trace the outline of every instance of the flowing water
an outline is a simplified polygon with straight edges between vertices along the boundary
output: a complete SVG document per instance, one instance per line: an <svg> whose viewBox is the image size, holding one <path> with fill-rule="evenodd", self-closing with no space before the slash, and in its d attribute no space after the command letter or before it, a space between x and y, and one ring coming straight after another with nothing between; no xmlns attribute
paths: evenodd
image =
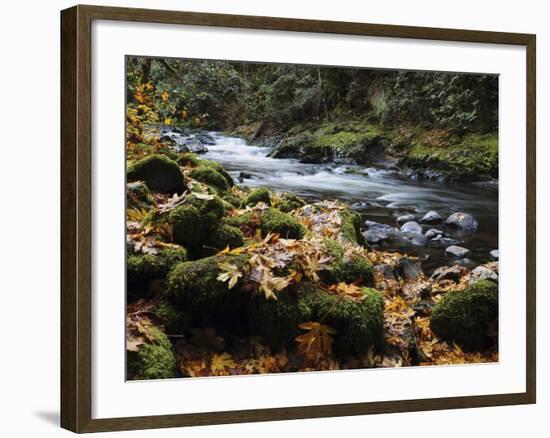
<svg viewBox="0 0 550 438"><path fill-rule="evenodd" d="M295 159L275 159L267 156L272 148L249 145L242 139L211 133L216 144L208 146L208 152L200 156L219 162L240 184L253 187L264 186L283 192L292 192L308 200L339 199L350 204L361 203L354 208L366 219L396 226L396 216L412 213L419 219L428 211L435 210L444 218L454 212L460 211L472 214L481 225L478 233L467 235L461 235L443 225L424 227L424 231L430 228L439 228L450 236L463 241L460 245L472 251L468 259L460 262L472 266L491 260L489 252L498 248L498 186L450 183L430 181L414 181L398 172L380 168L367 168L356 166L336 164L304 164ZM409 246L405 248L401 244L391 243L385 245L384 249L393 249L420 256L424 261L426 271L456 261L444 254L445 247L426 246L422 247ZM248 173L252 177L238 180L242 171Z"/></svg>

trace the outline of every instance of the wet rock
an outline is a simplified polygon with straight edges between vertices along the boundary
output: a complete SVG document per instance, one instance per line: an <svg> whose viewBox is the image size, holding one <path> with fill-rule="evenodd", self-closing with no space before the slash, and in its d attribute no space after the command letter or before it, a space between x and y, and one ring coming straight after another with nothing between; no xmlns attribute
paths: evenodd
<svg viewBox="0 0 550 438"><path fill-rule="evenodd" d="M461 241L451 238L436 236L429 241L430 246L446 247L459 244L462 243Z"/></svg>
<svg viewBox="0 0 550 438"><path fill-rule="evenodd" d="M410 241L412 245L417 246L426 246L428 242L428 238L426 236L419 233L417 233L411 236L408 236L408 240Z"/></svg>
<svg viewBox="0 0 550 438"><path fill-rule="evenodd" d="M373 267L383 275L385 279L395 280L394 270L392 266L388 264L380 264Z"/></svg>
<svg viewBox="0 0 550 438"><path fill-rule="evenodd" d="M439 268L435 270L430 279L436 281L447 280L451 280L455 282L459 282L460 278L461 278L468 273L468 269L463 266L457 265L451 266L444 266Z"/></svg>
<svg viewBox="0 0 550 438"><path fill-rule="evenodd" d="M162 135L159 139L160 142L164 143L168 143L170 147L175 147L177 146L177 142L174 140L172 136L165 134L167 135Z"/></svg>
<svg viewBox="0 0 550 438"><path fill-rule="evenodd" d="M475 268L469 275L468 280L468 284L471 285L479 281L484 280L488 280L493 282L498 283L498 274L485 266L482 265Z"/></svg>
<svg viewBox="0 0 550 438"><path fill-rule="evenodd" d="M242 180L246 179L250 179L254 176L252 174L244 171L241 171L239 174L239 179Z"/></svg>
<svg viewBox="0 0 550 438"><path fill-rule="evenodd" d="M401 231L405 233L417 233L422 234L422 229L421 225L416 222L410 221L405 223L401 226Z"/></svg>
<svg viewBox="0 0 550 438"><path fill-rule="evenodd" d="M423 273L420 262L419 260L412 259L405 257L399 261L397 268L397 272L399 276L405 280L410 281L414 281L422 277Z"/></svg>
<svg viewBox="0 0 550 438"><path fill-rule="evenodd" d="M411 214L405 214L407 215L403 215L396 218L397 223L400 225L407 223L405 222L410 222L415 220L415 215Z"/></svg>
<svg viewBox="0 0 550 438"><path fill-rule="evenodd" d="M373 244L377 244L382 243L388 240L389 240L390 236L389 232L383 230L375 229L373 230L369 230L363 233L363 235L368 243Z"/></svg>
<svg viewBox="0 0 550 438"><path fill-rule="evenodd" d="M192 152L198 154L202 154L208 152L207 148L201 141L196 138L191 138L186 140L184 146L186 146L190 152Z"/></svg>
<svg viewBox="0 0 550 438"><path fill-rule="evenodd" d="M187 153L191 152L189 148L187 146L183 145L180 145L176 147L177 152L181 154Z"/></svg>
<svg viewBox="0 0 550 438"><path fill-rule="evenodd" d="M425 234L426 238L431 239L437 238L439 237L440 238L444 236L444 232L440 230L435 228L430 228Z"/></svg>
<svg viewBox="0 0 550 438"><path fill-rule="evenodd" d="M392 226L385 224L373 221L368 220L364 222L364 226L370 231L385 231L390 232L396 230Z"/></svg>
<svg viewBox="0 0 550 438"><path fill-rule="evenodd" d="M455 245L451 245L445 249L445 253L452 256L459 258L463 258L470 254L471 250Z"/></svg>
<svg viewBox="0 0 550 438"><path fill-rule="evenodd" d="M461 231L471 233L479 231L479 224L477 220L470 214L461 212L456 212L458 213L454 213L447 218L445 222L446 225L460 229Z"/></svg>
<svg viewBox="0 0 550 438"><path fill-rule="evenodd" d="M438 224L443 223L443 219L441 215L437 212L432 210L428 212L421 218L420 222L426 224Z"/></svg>
<svg viewBox="0 0 550 438"><path fill-rule="evenodd" d="M201 144L206 145L214 145L216 144L215 140L213 136L207 133L200 133L195 135L195 137Z"/></svg>
<svg viewBox="0 0 550 438"><path fill-rule="evenodd" d="M491 257L495 260L499 260L499 251L500 250L496 249L491 251L490 252Z"/></svg>

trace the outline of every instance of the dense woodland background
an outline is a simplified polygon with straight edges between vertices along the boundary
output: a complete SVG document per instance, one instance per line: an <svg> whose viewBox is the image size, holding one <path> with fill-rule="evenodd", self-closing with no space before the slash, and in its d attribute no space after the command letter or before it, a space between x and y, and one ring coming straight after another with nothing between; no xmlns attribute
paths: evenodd
<svg viewBox="0 0 550 438"><path fill-rule="evenodd" d="M228 130L257 121L268 122L281 130L297 123L322 120L328 121L356 115L369 117L382 124L391 126L408 123L428 128L441 128L459 135L491 132L497 130L498 116L498 77L494 75L457 74L426 72L385 71L368 69L205 61L140 58L128 57L127 61L128 83L127 99L129 104L140 104L139 88L148 83L154 84L154 97L163 119L190 126L219 130Z"/></svg>

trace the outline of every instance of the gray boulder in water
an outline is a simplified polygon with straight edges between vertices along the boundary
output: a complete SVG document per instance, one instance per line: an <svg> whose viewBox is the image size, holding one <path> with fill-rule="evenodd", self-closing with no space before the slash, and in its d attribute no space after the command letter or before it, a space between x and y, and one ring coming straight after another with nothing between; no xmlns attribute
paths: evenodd
<svg viewBox="0 0 550 438"><path fill-rule="evenodd" d="M430 224L438 224L443 223L443 219L441 215L437 212L432 210L428 212L422 217L420 221L421 223Z"/></svg>
<svg viewBox="0 0 550 438"><path fill-rule="evenodd" d="M447 218L445 222L446 225L460 229L462 231L470 233L477 232L479 229L479 224L477 220L471 215L467 213L462 212L454 213Z"/></svg>
<svg viewBox="0 0 550 438"><path fill-rule="evenodd" d="M398 216L396 220L399 225L401 225L407 222L413 221L415 220L415 216L412 214L405 214L407 215Z"/></svg>
<svg viewBox="0 0 550 438"><path fill-rule="evenodd" d="M405 233L417 233L422 234L422 229L421 225L416 222L410 221L408 222L407 222L401 226L401 231Z"/></svg>
<svg viewBox="0 0 550 438"><path fill-rule="evenodd" d="M468 249L459 246L453 245L451 245L445 249L445 253L449 255L451 255L458 258L463 258L469 255L471 251Z"/></svg>

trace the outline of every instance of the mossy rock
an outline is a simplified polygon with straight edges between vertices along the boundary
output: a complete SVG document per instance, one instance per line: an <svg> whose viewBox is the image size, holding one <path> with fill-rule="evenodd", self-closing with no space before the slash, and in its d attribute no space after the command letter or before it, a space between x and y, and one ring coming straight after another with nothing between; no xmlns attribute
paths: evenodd
<svg viewBox="0 0 550 438"><path fill-rule="evenodd" d="M154 313L163 320L165 332L170 335L181 335L191 327L191 316L189 313L180 311L170 302L166 300L161 300L154 310Z"/></svg>
<svg viewBox="0 0 550 438"><path fill-rule="evenodd" d="M256 295L252 297L249 309L249 321L251 333L261 337L270 347L276 351L295 344L294 340L300 333L299 324L312 320L312 311L310 307L295 290L288 289L277 293L277 300L271 299L267 299L261 295Z"/></svg>
<svg viewBox="0 0 550 438"><path fill-rule="evenodd" d="M234 208L239 208L241 205L241 198L235 194L231 192L226 192L228 193L224 193L221 197L225 201Z"/></svg>
<svg viewBox="0 0 550 438"><path fill-rule="evenodd" d="M140 347L139 351L135 352L127 352L127 376L129 380L138 380L163 379L176 377L176 361L172 350L172 346L167 336L158 330L155 331L155 341L150 344L146 344Z"/></svg>
<svg viewBox="0 0 550 438"><path fill-rule="evenodd" d="M216 253L228 247L232 249L243 246L244 244L244 237L239 228L224 224L219 224L218 226L209 232L203 246L206 255L211 255Z"/></svg>
<svg viewBox="0 0 550 438"><path fill-rule="evenodd" d="M205 230L210 230L217 226L225 213L225 207L221 197L215 196L210 199L206 199L190 194L187 198L187 204L196 208L198 211Z"/></svg>
<svg viewBox="0 0 550 438"><path fill-rule="evenodd" d="M384 318L383 314L384 306L382 295L377 290L369 288L362 288L365 297L361 302L354 301L338 296L329 294L324 291L306 283L301 292L305 301L312 311L312 321L322 321L337 331L334 340L334 348L336 353L342 355L361 355L367 353L371 346L378 349L382 347L384 342Z"/></svg>
<svg viewBox="0 0 550 438"><path fill-rule="evenodd" d="M261 227L262 235L264 236L270 233L278 233L281 237L289 239L301 239L305 233L305 227L301 224L293 217L274 208L268 208L261 214Z"/></svg>
<svg viewBox="0 0 550 438"><path fill-rule="evenodd" d="M290 193L285 193L281 198L276 206L280 211L287 213L291 211L299 208L307 204L303 199L302 199L295 195Z"/></svg>
<svg viewBox="0 0 550 438"><path fill-rule="evenodd" d="M243 200L241 205L245 206L249 205L254 206L259 202L263 202L268 205L271 205L270 193L268 189L263 187L261 187L251 191Z"/></svg>
<svg viewBox="0 0 550 438"><path fill-rule="evenodd" d="M374 269L368 259L359 255L354 254L347 259L344 258L344 252L340 244L336 241L332 239L325 239L324 243L330 254L333 259L330 270L321 272L321 276L325 282L329 284L341 282L360 284L366 286L374 286Z"/></svg>
<svg viewBox="0 0 550 438"><path fill-rule="evenodd" d="M364 246L366 242L363 236L360 231L361 221L361 217L358 213L347 210L343 210L340 212L341 220L341 228L343 237L350 242L353 243Z"/></svg>
<svg viewBox="0 0 550 438"><path fill-rule="evenodd" d="M168 248L156 254L134 255L130 255L127 260L127 267L126 271L127 279L127 295L129 300L145 297L149 296L149 285L152 280L161 279L165 279L170 269L178 263L183 262L187 260L187 252L185 248Z"/></svg>
<svg viewBox="0 0 550 438"><path fill-rule="evenodd" d="M127 170L127 181L144 181L150 190L168 193L181 193L185 190L184 177L177 163L163 155L155 154L138 161L130 165Z"/></svg>
<svg viewBox="0 0 550 438"><path fill-rule="evenodd" d="M196 167L200 165L201 161L197 156L196 154L189 152L185 153L180 153L176 160L176 161L180 166L185 167Z"/></svg>
<svg viewBox="0 0 550 438"><path fill-rule="evenodd" d="M189 205L183 205L172 210L169 214L168 220L172 224L173 230L173 239L176 243L184 246L188 248L198 248L203 240L204 238L204 228L199 211L196 207Z"/></svg>
<svg viewBox="0 0 550 438"><path fill-rule="evenodd" d="M197 167L192 169L188 172L188 176L213 188L219 192L223 192L230 189L230 185L224 176L219 172L211 167L202 164Z"/></svg>
<svg viewBox="0 0 550 438"><path fill-rule="evenodd" d="M168 221L172 224L173 236L174 242L183 246L194 252L200 250L204 241L207 239L209 232L218 226L225 212L225 207L223 202L219 197L215 196L210 199L205 199L191 194L186 198L187 202L171 211L168 216Z"/></svg>
<svg viewBox="0 0 550 438"><path fill-rule="evenodd" d="M232 187L234 186L234 180L221 164L215 161L202 159L204 160L200 160L199 164L210 168L216 171L222 175L226 181L229 186Z"/></svg>
<svg viewBox="0 0 550 438"><path fill-rule="evenodd" d="M246 307L245 303L249 295L241 292L238 287L228 289L228 282L222 282L216 278L222 271L219 265L224 262L240 267L246 262L248 256L214 256L178 264L170 273L168 277L168 291L167 298L180 311L192 313L193 323L207 327L224 328L238 331L247 325L243 320L246 316Z"/></svg>
<svg viewBox="0 0 550 438"><path fill-rule="evenodd" d="M433 309L430 321L430 326L434 333L440 338L457 344L467 350L482 350L491 345L491 339L487 334L488 328L498 320L498 287L494 282L483 280L476 283L465 290L448 292L443 298Z"/></svg>
<svg viewBox="0 0 550 438"><path fill-rule="evenodd" d="M127 208L134 208L141 209L149 207L155 203L154 199L149 189L145 183L141 181L136 181L127 183L126 188L127 204Z"/></svg>
<svg viewBox="0 0 550 438"><path fill-rule="evenodd" d="M338 331L334 338L334 349L337 354L345 355L349 354L358 355L366 353L370 347L380 348L383 343L383 300L381 294L373 289L364 288L365 299L360 302L352 301L348 299L330 294L317 286L308 282L303 282L293 289L288 289L277 294L278 300L268 300L260 296L253 298L249 317L251 332L260 336L272 349L279 349L295 345L295 339L302 331L297 326L303 322L316 321L321 321Z"/></svg>

